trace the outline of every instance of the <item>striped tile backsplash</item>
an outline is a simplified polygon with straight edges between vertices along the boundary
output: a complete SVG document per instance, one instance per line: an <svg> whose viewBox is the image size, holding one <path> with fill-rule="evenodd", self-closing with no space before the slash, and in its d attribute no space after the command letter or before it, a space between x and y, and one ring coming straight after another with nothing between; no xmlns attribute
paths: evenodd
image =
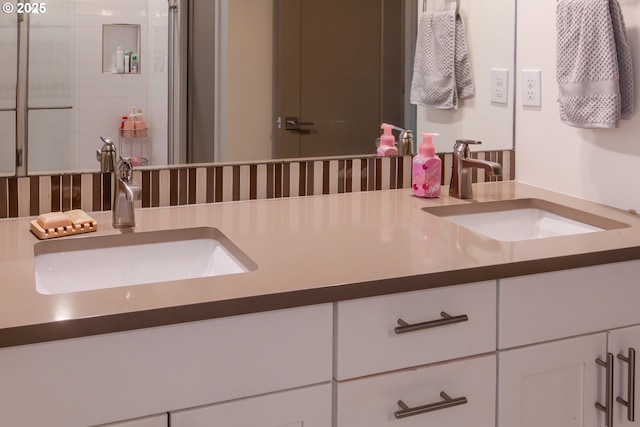
<svg viewBox="0 0 640 427"><path fill-rule="evenodd" d="M133 177L142 187L142 198L137 207L153 207L304 196L313 195L406 188L411 186L411 156L398 157L363 157L322 160L299 160L244 164L195 166L136 170ZM113 179L112 173L71 173L67 174L0 178L0 218L12 218L38 215L42 213L80 208L88 212L111 210ZM472 153L472 157L499 162L503 167L503 175L499 180L515 180L515 152L511 150ZM452 153L441 154L444 186L449 183L452 158ZM481 171L473 170L473 182L484 182L488 179Z"/></svg>

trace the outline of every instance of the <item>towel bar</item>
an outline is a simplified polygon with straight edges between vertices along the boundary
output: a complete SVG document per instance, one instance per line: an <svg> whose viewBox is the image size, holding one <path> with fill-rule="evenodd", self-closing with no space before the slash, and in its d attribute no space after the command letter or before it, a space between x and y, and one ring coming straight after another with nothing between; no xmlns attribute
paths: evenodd
<svg viewBox="0 0 640 427"><path fill-rule="evenodd" d="M427 0L423 0L423 13L427 11ZM460 0L456 0L456 7L455 12L458 13L459 11L460 4Z"/></svg>

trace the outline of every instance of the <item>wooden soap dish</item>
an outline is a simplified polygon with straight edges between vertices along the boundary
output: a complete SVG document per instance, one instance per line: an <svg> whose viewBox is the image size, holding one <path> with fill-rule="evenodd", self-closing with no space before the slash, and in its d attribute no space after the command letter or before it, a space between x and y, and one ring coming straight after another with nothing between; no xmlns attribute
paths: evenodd
<svg viewBox="0 0 640 427"><path fill-rule="evenodd" d="M97 222L81 210L74 210L63 213L70 218L70 225L61 226L52 228L43 228L43 227L37 218L30 222L30 229L33 234L41 240L72 235L96 231L97 229Z"/></svg>

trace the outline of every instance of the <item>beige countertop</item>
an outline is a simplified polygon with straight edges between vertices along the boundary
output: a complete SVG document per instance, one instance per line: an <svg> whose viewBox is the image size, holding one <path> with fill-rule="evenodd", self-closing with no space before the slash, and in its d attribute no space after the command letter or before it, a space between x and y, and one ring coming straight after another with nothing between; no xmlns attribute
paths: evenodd
<svg viewBox="0 0 640 427"><path fill-rule="evenodd" d="M640 216L608 207L514 182L497 182L474 185L474 201L463 201L443 195L439 200L413 197L410 190L396 190L136 210L137 232L206 226L220 229L259 266L255 271L239 274L53 295L41 295L35 289L33 245L39 240L28 231L31 218L0 220L0 347L19 345L269 310L529 274L640 258ZM502 242L484 237L425 212L420 208L514 199L539 198L626 223L629 227L586 234L515 242ZM98 232L58 239L81 239L121 232L111 227L111 212L90 213L98 222Z"/></svg>

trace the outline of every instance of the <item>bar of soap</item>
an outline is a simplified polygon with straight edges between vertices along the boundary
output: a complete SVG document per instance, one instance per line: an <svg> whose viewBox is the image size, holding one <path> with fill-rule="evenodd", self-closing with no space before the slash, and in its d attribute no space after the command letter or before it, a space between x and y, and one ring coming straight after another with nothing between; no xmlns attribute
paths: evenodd
<svg viewBox="0 0 640 427"><path fill-rule="evenodd" d="M75 226L86 224L94 221L86 212L81 209L76 209L65 212L65 214L71 221Z"/></svg>
<svg viewBox="0 0 640 427"><path fill-rule="evenodd" d="M68 216L61 212L52 212L39 215L37 219L38 224L45 230L50 229L55 229L61 227L66 227L72 225L71 219Z"/></svg>

